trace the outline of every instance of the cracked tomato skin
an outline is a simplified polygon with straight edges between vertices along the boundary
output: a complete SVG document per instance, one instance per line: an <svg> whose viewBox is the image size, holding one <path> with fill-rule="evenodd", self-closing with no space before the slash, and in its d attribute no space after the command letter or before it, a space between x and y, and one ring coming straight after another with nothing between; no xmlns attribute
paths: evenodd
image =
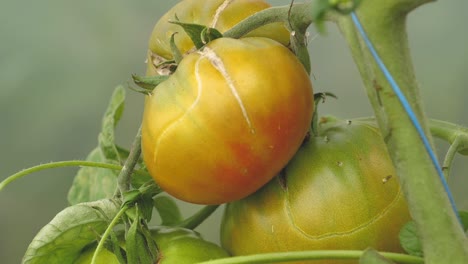
<svg viewBox="0 0 468 264"><path fill-rule="evenodd" d="M322 125L321 136L310 138L300 149L281 174L251 196L228 204L224 212L221 229L221 244L233 255L245 255L258 253L309 250L365 250L368 246L381 251L402 252L399 243L398 234L403 225L410 220L408 209L398 182L398 178L378 129L374 124L354 121L350 124L346 121L329 121ZM358 261L326 260L326 261L294 262L299 263L350 264Z"/></svg>
<svg viewBox="0 0 468 264"><path fill-rule="evenodd" d="M257 12L270 7L270 4L262 0L183 0L176 5L165 14L156 24L150 37L149 46L151 52L166 59L172 59L172 54L170 46L170 38L176 32L175 41L176 45L183 54L194 48L194 44L181 26L168 22L176 20L176 16L180 22L198 24L217 29L222 33L230 29L239 22L251 15ZM289 44L289 33L282 23L272 23L254 30L246 35L246 37L265 37L273 39L285 45Z"/></svg>
<svg viewBox="0 0 468 264"><path fill-rule="evenodd" d="M150 173L157 183L168 193L182 200L202 204L220 204L242 198L254 192L276 175L292 157L302 142L309 128L314 108L312 87L307 73L293 53L276 41L266 38L253 37L240 39L219 38L211 42L200 51L189 55L184 58L173 75L154 89L152 93L146 98L142 124L142 148L144 160Z"/></svg>

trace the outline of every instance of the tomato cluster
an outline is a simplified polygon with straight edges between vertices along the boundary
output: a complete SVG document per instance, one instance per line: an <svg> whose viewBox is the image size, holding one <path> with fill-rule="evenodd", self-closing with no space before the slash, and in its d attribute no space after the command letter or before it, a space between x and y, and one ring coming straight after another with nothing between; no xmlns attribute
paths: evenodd
<svg viewBox="0 0 468 264"><path fill-rule="evenodd" d="M240 39L218 38L197 49L179 25L167 22L174 18L183 23L194 23L212 27L224 32L249 15L268 7L263 1L201 1L185 0L174 7L157 23L151 36L147 75L161 74L160 67L165 62L174 60L174 44L183 56L167 79L160 84L146 97L142 129L142 147L145 164L155 181L168 193L182 200L203 204L219 204L228 202L223 219L221 231L222 244L233 256L266 252L319 249L363 249L370 246L385 251L401 251L397 237L398 231L410 218L394 169L376 125L364 122L329 121L321 123L320 134L306 139L314 111L313 91L308 74L295 55L287 47L289 35L282 24L274 24L263 27Z"/></svg>

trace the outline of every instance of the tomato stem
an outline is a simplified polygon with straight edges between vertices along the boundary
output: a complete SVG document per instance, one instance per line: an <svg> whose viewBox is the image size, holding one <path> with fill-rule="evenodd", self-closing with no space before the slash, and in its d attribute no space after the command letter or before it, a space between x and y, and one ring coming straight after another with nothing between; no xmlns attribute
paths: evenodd
<svg viewBox="0 0 468 264"><path fill-rule="evenodd" d="M97 162L78 160L72 160L66 161L53 162L42 164L25 169L14 174L8 177L0 183L0 192L8 185L13 182L27 175L44 170L53 168L70 167L80 166L83 167L88 167L103 168L115 170L122 170L123 168L122 166L115 164ZM142 170L136 170L135 173L141 175L148 175L148 173Z"/></svg>
<svg viewBox="0 0 468 264"><path fill-rule="evenodd" d="M444 172L445 178L448 179L451 170L451 166L458 149L462 142L460 135L459 137L456 137L452 144L450 146L445 156L443 164L443 168L442 166Z"/></svg>
<svg viewBox="0 0 468 264"><path fill-rule="evenodd" d="M319 9L320 5L319 0L315 0L310 2L278 7L274 7L263 10L245 19L223 34L224 37L239 38L257 28L270 23L281 22L286 26L291 33L291 45L294 52L301 62L308 73L310 73L311 68L309 54L307 48L307 36L306 31L313 19L312 16L313 11Z"/></svg>
<svg viewBox="0 0 468 264"><path fill-rule="evenodd" d="M356 250L317 250L315 251L297 251L287 252L267 253L244 256L239 256L219 259L198 263L201 264L251 264L283 262L288 262L304 260L321 260L325 259L329 260L334 259L358 259L363 255L364 251ZM424 263L423 259L419 257L403 254L387 252L379 252L383 257L399 262L397 263L414 264Z"/></svg>
<svg viewBox="0 0 468 264"><path fill-rule="evenodd" d="M193 215L177 224L176 226L185 228L193 230L209 217L219 206L220 205L209 205L205 206Z"/></svg>
<svg viewBox="0 0 468 264"><path fill-rule="evenodd" d="M105 242L116 224L118 223L123 214L127 211L129 207L128 204L126 204L122 206L122 207L116 215L112 220L102 236L94 252L91 262L91 264L96 264L96 260L99 253L103 247Z"/></svg>
<svg viewBox="0 0 468 264"><path fill-rule="evenodd" d="M118 176L118 185L121 195L129 190L131 185L132 174L135 167L140 157L141 151L141 127L140 127L134 140L131 147L129 155Z"/></svg>

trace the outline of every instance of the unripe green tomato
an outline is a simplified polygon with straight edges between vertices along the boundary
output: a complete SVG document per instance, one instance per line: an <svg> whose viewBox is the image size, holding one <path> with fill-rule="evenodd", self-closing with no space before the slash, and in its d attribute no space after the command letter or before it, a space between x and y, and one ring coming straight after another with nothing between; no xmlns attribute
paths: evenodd
<svg viewBox="0 0 468 264"><path fill-rule="evenodd" d="M192 230L181 228L176 228L160 227L162 228L152 229L151 233L158 246L159 252L159 258L157 264L189 264L221 258L228 257L230 256L224 249L213 243L202 239L199 234ZM117 257L111 252L104 248L98 253L96 264L119 264ZM86 250L73 264L90 264L94 253L95 246Z"/></svg>
<svg viewBox="0 0 468 264"><path fill-rule="evenodd" d="M310 138L300 149L281 174L251 196L228 204L223 217L221 231L221 244L233 255L244 255L258 253L309 250L365 250L368 246L381 251L402 252L398 238L399 230L410 218L406 203L396 173L378 129L373 124L354 121L350 123L346 121L330 121L322 125L320 136ZM326 264L337 263L358 263L341 260L326 260L311 262L295 262L302 263Z"/></svg>
<svg viewBox="0 0 468 264"><path fill-rule="evenodd" d="M120 264L116 256L111 252L105 248L101 248L103 249L98 253L96 260L96 264ZM92 263L92 260L96 247L91 247L84 252L75 260L74 264L88 264Z"/></svg>
<svg viewBox="0 0 468 264"><path fill-rule="evenodd" d="M170 46L170 38L176 31L175 42L181 52L185 53L194 48L193 42L181 27L168 21L176 21L176 16L180 22L198 24L217 29L223 33L247 17L257 12L270 7L268 3L262 0L183 0L176 5L160 18L154 28L149 41L149 47L152 52L157 55L167 59L172 59L172 54ZM250 32L246 37L265 37L273 39L280 42L284 45L289 44L289 33L282 23L273 23L261 27Z"/></svg>
<svg viewBox="0 0 468 264"><path fill-rule="evenodd" d="M200 235L192 230L180 228L163 228L165 229L153 230L151 232L160 250L160 264L189 264L221 258L229 257L229 254L224 249L213 243L203 240Z"/></svg>
<svg viewBox="0 0 468 264"><path fill-rule="evenodd" d="M194 203L205 204L219 204L242 198L252 193L265 184L279 172L293 156L302 142L309 128L314 107L312 87L308 75L301 64L292 52L274 40L256 37L239 39L221 38L211 42L200 51L187 56L182 60L174 74L154 89L146 99L142 125L142 148L144 160L150 174L165 191L179 199Z"/></svg>

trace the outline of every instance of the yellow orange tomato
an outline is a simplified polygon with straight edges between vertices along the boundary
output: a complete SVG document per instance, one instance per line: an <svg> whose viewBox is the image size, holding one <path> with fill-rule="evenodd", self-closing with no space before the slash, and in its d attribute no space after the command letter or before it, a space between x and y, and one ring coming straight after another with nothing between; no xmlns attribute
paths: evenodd
<svg viewBox="0 0 468 264"><path fill-rule="evenodd" d="M313 111L313 91L308 75L294 54L277 42L267 38L254 37L239 39L220 38L211 42L201 50L184 57L174 74L154 89L146 99L142 127L142 148L145 162L150 173L159 185L170 194L185 201L203 204L218 204L242 198L254 192L278 173L292 157L302 142L309 128Z"/></svg>

